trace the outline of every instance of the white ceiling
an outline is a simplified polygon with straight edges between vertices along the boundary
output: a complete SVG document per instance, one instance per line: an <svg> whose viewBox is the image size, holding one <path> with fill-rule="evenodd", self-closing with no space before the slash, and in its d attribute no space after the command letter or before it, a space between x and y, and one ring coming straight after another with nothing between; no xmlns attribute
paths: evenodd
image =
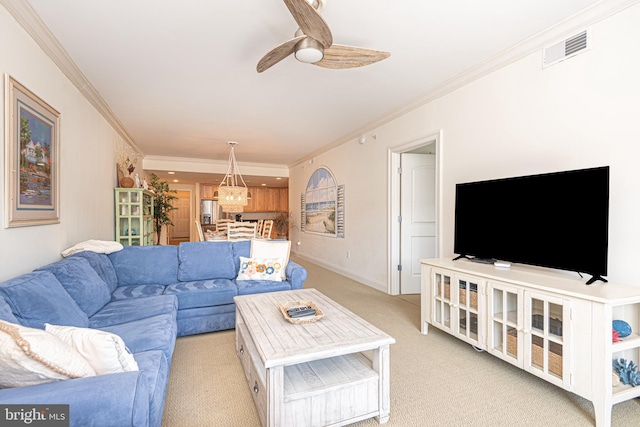
<svg viewBox="0 0 640 427"><path fill-rule="evenodd" d="M55 0L14 0L28 2L123 125L135 143L146 155L221 160L228 158L228 139L240 142L235 151L239 162L291 165L325 148L358 136L360 132L428 94L456 76L597 2L593 0L544 0L528 1L506 0L392 0L328 0L322 14L332 30L334 42L392 52L390 59L358 69L333 70L300 63L291 56L260 75L255 66L266 52L292 37L298 27L282 0L189 0L184 2L163 0Z"/></svg>

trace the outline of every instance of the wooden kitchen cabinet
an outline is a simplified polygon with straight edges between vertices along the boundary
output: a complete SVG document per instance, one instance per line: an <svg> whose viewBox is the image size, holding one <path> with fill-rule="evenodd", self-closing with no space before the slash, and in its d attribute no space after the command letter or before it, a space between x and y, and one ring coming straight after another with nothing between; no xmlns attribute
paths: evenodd
<svg viewBox="0 0 640 427"><path fill-rule="evenodd" d="M214 192L216 191L218 187L217 185L207 184L200 184L200 198L203 200L212 200L214 196Z"/></svg>
<svg viewBox="0 0 640 427"><path fill-rule="evenodd" d="M251 197L243 210L245 212L288 212L288 188L249 187L247 192L251 193ZM200 184L200 198L203 200L210 200L214 199L214 192L218 190L218 185L208 184Z"/></svg>
<svg viewBox="0 0 640 427"><path fill-rule="evenodd" d="M252 196L244 210L244 212L288 212L288 189L286 188L249 187L248 190Z"/></svg>

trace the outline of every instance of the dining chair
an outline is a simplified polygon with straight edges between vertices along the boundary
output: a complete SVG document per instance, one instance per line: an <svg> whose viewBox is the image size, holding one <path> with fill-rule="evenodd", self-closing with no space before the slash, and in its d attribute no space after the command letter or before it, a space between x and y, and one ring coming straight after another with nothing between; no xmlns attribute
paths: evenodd
<svg viewBox="0 0 640 427"><path fill-rule="evenodd" d="M199 240L200 241L202 242L206 240L204 236L203 231L200 222L201 221L195 220L195 224L198 232Z"/></svg>
<svg viewBox="0 0 640 427"><path fill-rule="evenodd" d="M261 237L263 229L264 225L264 221L263 219L259 219L257 222L256 235Z"/></svg>
<svg viewBox="0 0 640 427"><path fill-rule="evenodd" d="M219 232L227 233L227 228L229 223L234 223L235 221L231 219L217 219L216 222L216 231Z"/></svg>
<svg viewBox="0 0 640 427"><path fill-rule="evenodd" d="M261 233L259 234L264 238L270 239L273 226L273 220L265 220L263 224L263 228Z"/></svg>
<svg viewBox="0 0 640 427"><path fill-rule="evenodd" d="M257 222L234 222L228 224L227 235L227 241L233 241L248 240L252 239L256 237L256 230Z"/></svg>

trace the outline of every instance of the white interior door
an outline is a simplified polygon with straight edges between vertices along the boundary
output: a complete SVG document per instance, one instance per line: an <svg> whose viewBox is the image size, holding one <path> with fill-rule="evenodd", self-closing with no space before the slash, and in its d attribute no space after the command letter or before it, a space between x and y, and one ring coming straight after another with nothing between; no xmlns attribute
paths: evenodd
<svg viewBox="0 0 640 427"><path fill-rule="evenodd" d="M400 202L401 221L400 226L400 258L401 262L400 283L400 294L420 294L420 266L419 259L436 257L436 166L435 155L429 154L421 154L401 153L401 166L402 172L400 180L401 189Z"/></svg>

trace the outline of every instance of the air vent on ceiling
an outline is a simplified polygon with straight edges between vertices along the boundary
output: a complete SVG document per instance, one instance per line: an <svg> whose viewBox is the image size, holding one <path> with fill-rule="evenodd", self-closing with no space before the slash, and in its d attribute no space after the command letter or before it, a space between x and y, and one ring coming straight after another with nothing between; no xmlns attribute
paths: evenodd
<svg viewBox="0 0 640 427"><path fill-rule="evenodd" d="M554 44L543 49L543 68L557 63L590 49L591 42L590 39L590 31L588 29Z"/></svg>

